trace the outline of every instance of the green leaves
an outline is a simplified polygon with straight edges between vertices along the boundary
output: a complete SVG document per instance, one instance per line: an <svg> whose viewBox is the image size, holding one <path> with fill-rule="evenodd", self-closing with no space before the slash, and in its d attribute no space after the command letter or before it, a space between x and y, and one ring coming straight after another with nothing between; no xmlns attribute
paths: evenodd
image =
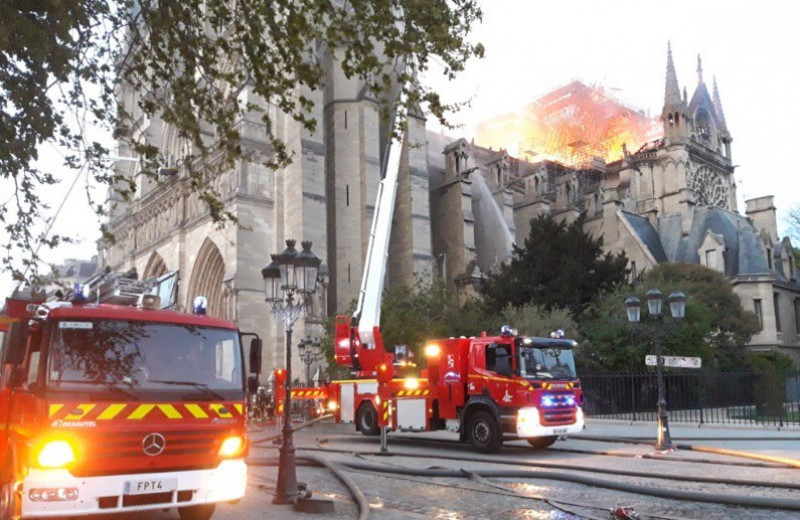
<svg viewBox="0 0 800 520"><path fill-rule="evenodd" d="M610 290L624 281L627 274L627 257L622 253L615 256L602 252L602 238L592 238L583 231L585 214L570 224L558 222L547 215L532 219L530 232L522 247L515 246L512 260L502 265L498 273L490 275L484 286L487 302L499 309L509 305L517 307L528 304L534 304L549 310L567 307L576 316L600 294Z"/></svg>
<svg viewBox="0 0 800 520"><path fill-rule="evenodd" d="M65 163L70 168L84 170L93 181L108 184L124 198L130 197L135 174L157 182L158 165L163 163L162 149L167 149L214 220L221 223L233 220L213 182L219 173L232 168L242 153L242 121L245 115L262 123L268 146L265 164L277 170L289 164L293 155L281 132L286 119L297 121L310 132L317 127L308 92L321 90L332 77L323 66L337 61L347 78L361 78L389 114L397 100L396 85L406 85L408 108L424 107L439 121L459 105L444 105L437 94L419 82L420 72L427 69L432 58L443 64L448 77L463 69L466 60L483 55L483 47L466 39L474 23L480 22L481 12L475 0L372 0L356 2L334 2L314 0L192 0L170 2L159 0L63 0L42 2L14 2L0 12L0 77L0 173L13 181L14 199L0 201L0 221L10 235L4 266L20 278L27 265L36 268L36 240L32 233L46 211L37 195L38 189L59 182L64 172L41 172L34 163L39 145L49 141L68 151ZM139 168L111 172L107 142L88 130L99 129L119 140L121 150L140 159ZM22 250L29 258L16 263L13 256Z"/></svg>
<svg viewBox="0 0 800 520"><path fill-rule="evenodd" d="M620 371L642 371L644 355L652 353L652 340L655 334L662 334L663 355L696 356L702 358L704 368L727 370L742 370L748 367L752 356L746 352L744 346L760 328L755 315L743 309L729 282L720 273L702 266L690 264L671 263L659 265L648 271L632 286L624 286L605 294L582 315L580 321L581 333L587 344L575 359L585 372ZM659 288L666 298L672 291L683 291L687 296L686 318L680 325L673 324L671 318L665 317L664 324L653 324L653 330L647 329L647 324L633 326L626 321L624 302L629 295L635 295L644 301L644 294L651 288Z"/></svg>

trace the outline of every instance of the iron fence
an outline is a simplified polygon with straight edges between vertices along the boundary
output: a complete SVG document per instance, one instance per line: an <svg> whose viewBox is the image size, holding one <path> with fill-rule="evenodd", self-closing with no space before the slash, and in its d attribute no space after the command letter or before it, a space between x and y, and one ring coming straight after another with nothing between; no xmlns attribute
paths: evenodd
<svg viewBox="0 0 800 520"><path fill-rule="evenodd" d="M664 378L669 416L672 423L761 425L767 427L785 426L800 427L800 373L781 377L773 373L731 373L698 371L686 372L676 372L665 370ZM654 421L656 417L657 391L656 373L618 374L581 375L585 414L590 417L640 421Z"/></svg>

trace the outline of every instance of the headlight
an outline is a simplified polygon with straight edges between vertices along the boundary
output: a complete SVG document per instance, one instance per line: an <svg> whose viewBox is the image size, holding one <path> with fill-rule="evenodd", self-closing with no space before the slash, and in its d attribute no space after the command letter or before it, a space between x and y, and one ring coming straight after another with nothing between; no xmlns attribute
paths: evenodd
<svg viewBox="0 0 800 520"><path fill-rule="evenodd" d="M406 389L413 390L419 388L419 382L417 379L413 378L409 378L404 381L404 386Z"/></svg>
<svg viewBox="0 0 800 520"><path fill-rule="evenodd" d="M426 357L437 357L441 354L441 349L439 345L435 344L429 344L431 345L426 345L425 349L425 353Z"/></svg>
<svg viewBox="0 0 800 520"><path fill-rule="evenodd" d="M244 438L240 435L234 435L226 438L222 443L219 450L219 456L229 458L240 454L244 450L245 444Z"/></svg>
<svg viewBox="0 0 800 520"><path fill-rule="evenodd" d="M75 462L75 453L70 443L65 440L51 440L42 445L36 458L38 465L43 468L63 468Z"/></svg>
<svg viewBox="0 0 800 520"><path fill-rule="evenodd" d="M540 429L540 422L538 409L531 407L529 408L522 408L518 411L517 420L517 434L523 437L527 437L535 434Z"/></svg>

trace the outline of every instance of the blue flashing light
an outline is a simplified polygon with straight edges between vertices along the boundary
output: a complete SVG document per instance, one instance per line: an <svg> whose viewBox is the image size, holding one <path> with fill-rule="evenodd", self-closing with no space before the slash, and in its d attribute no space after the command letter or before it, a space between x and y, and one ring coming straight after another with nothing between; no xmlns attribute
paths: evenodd
<svg viewBox="0 0 800 520"><path fill-rule="evenodd" d="M207 298L203 296L196 296L193 301L193 314L202 315L207 314Z"/></svg>
<svg viewBox="0 0 800 520"><path fill-rule="evenodd" d="M87 302L89 297L90 291L89 287L79 283L75 283L73 287L72 294L70 302L74 304L82 304Z"/></svg>
<svg viewBox="0 0 800 520"><path fill-rule="evenodd" d="M512 336L517 334L517 330L508 325L503 325L500 330L501 337L502 336Z"/></svg>
<svg viewBox="0 0 800 520"><path fill-rule="evenodd" d="M551 407L555 405L555 401L553 397L549 395L545 395L544 397L543 395L541 402L542 406L547 407Z"/></svg>
<svg viewBox="0 0 800 520"><path fill-rule="evenodd" d="M574 406L576 403L574 396L567 396L566 399L566 405L569 406Z"/></svg>

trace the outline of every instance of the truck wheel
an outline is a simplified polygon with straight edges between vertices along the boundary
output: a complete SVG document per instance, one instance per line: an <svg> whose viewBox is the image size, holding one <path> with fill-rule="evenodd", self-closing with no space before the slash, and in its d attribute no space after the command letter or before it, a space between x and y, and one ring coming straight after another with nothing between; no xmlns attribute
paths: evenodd
<svg viewBox="0 0 800 520"><path fill-rule="evenodd" d="M178 508L179 515L182 520L209 520L214 513L216 504L200 504L202 505L197 505L182 507Z"/></svg>
<svg viewBox="0 0 800 520"><path fill-rule="evenodd" d="M7 452L6 456L7 462L5 469L0 474L2 481L0 484L0 520L11 520L17 518L17 497L14 491L13 472L11 458Z"/></svg>
<svg viewBox="0 0 800 520"><path fill-rule="evenodd" d="M369 436L374 436L380 434L380 429L378 425L378 419L377 412L371 402L365 402L359 407L356 418L358 427L362 434Z"/></svg>
<svg viewBox="0 0 800 520"><path fill-rule="evenodd" d="M11 483L7 483L0 488L0 520L11 520L15 518L14 514L16 507L16 500L14 491Z"/></svg>
<svg viewBox="0 0 800 520"><path fill-rule="evenodd" d="M496 420L493 415L486 411L477 411L469 419L467 426L467 438L470 444L476 449L482 452L488 453L498 451L502 444L502 435Z"/></svg>
<svg viewBox="0 0 800 520"><path fill-rule="evenodd" d="M558 436L546 436L542 437L532 438L527 439L528 443L535 449L543 449L547 448L553 444L557 440Z"/></svg>

